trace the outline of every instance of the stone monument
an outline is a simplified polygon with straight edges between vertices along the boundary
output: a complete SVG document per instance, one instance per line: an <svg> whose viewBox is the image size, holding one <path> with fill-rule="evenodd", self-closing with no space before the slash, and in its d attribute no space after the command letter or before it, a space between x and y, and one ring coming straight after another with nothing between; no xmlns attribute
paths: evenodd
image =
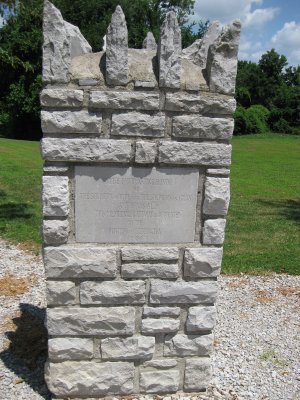
<svg viewBox="0 0 300 400"><path fill-rule="evenodd" d="M47 283L47 319L49 359L46 368L46 378L49 389L57 398L99 398L112 395L148 394L204 391L210 382L212 371L209 357L212 350L217 292L217 278L220 272L226 215L229 203L229 169L231 158L231 146L228 142L233 132L234 96L240 23L235 21L220 32L218 23L214 23L203 38L182 51L180 30L175 13L169 11L161 28L160 42L156 44L153 34L148 34L141 49L129 49L126 21L122 10L118 5L107 31L106 52L94 53L78 28L64 21L60 12L49 1L45 0L44 17L43 78L45 86L41 94L43 139L40 148L44 160L43 193L43 252Z"/></svg>

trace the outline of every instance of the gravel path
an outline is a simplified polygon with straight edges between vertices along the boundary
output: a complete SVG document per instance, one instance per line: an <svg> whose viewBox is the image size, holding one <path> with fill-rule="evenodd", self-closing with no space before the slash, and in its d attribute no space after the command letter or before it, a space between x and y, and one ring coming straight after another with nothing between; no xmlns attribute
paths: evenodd
<svg viewBox="0 0 300 400"><path fill-rule="evenodd" d="M197 397L197 399L258 400L300 400L300 276L295 276L275 275L257 277L253 276L220 277L220 293L218 303L218 323L215 332L215 351L213 355L214 379L208 393ZM46 333L43 327L45 304L42 260L0 240L0 400L47 400L51 399L43 380L43 365L46 353ZM174 400L177 396L170 396L164 400ZM151 395L143 398L151 400ZM181 399L188 400L188 396Z"/></svg>

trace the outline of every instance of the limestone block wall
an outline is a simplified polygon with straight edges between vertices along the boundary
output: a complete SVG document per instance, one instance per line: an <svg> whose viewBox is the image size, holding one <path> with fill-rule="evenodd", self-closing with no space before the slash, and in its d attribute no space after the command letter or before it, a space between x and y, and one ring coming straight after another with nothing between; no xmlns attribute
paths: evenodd
<svg viewBox="0 0 300 400"><path fill-rule="evenodd" d="M126 21L121 8L117 7L107 32L107 52L91 53L90 47L77 28L63 21L61 14L49 1L45 0L44 15L44 88L41 94L43 139L40 146L44 161L43 192L43 217L44 261L47 280L47 321L49 358L46 369L46 378L50 391L59 398L100 398L105 396L151 393L199 392L205 390L212 376L210 357L213 347L213 330L216 318L217 280L221 267L225 226L230 194L229 179L231 148L229 141L233 132L234 92L240 24L237 20L219 32L219 24L213 24L204 38L182 52L180 32L175 14L169 13L162 27L160 44L156 45L153 35L148 34L143 49L128 49ZM120 209L112 208L117 200ZM120 227L114 224L115 218L120 222Z"/></svg>

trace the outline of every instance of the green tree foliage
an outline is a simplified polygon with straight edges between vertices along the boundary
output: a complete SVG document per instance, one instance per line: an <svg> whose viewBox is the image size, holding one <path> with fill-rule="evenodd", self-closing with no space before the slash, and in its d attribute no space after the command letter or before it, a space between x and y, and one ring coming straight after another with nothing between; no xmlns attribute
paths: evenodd
<svg viewBox="0 0 300 400"><path fill-rule="evenodd" d="M268 109L261 105L253 105L246 109L242 106L238 106L234 115L235 121L235 126L234 133L235 135L252 134L258 134L265 133L269 131L268 120L270 113Z"/></svg>
<svg viewBox="0 0 300 400"><path fill-rule="evenodd" d="M0 14L8 16L6 24L0 30L0 73L1 79L0 102L0 136L28 139L39 139L41 136L39 110L39 95L42 85L41 73L42 67L42 14L43 0L2 0L0 4ZM53 0L53 2L61 11L65 20L79 27L81 31L91 45L94 51L99 51L103 45L102 39L105 34L113 13L117 5L121 5L125 13L129 32L129 46L133 48L141 48L143 40L148 31L152 31L158 41L161 24L167 12L173 9L177 14L179 22L182 29L183 47L190 45L196 39L201 37L209 23L187 23L192 13L195 0L71 0Z"/></svg>
<svg viewBox="0 0 300 400"><path fill-rule="evenodd" d="M275 132L300 134L300 66L296 67L287 67L287 60L285 56L279 54L273 49L262 55L258 63L247 61L239 61L238 66L236 98L239 106L235 114L236 122L235 134L243 134L242 128L244 125L244 133L260 133L263 128L255 123L251 129L249 127L248 109L252 109L254 105L261 105L269 111L267 117L268 128Z"/></svg>

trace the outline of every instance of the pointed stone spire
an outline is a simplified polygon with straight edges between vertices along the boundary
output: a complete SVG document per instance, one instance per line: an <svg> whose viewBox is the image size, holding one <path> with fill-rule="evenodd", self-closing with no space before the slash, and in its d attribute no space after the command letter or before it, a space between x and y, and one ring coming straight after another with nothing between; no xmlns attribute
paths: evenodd
<svg viewBox="0 0 300 400"><path fill-rule="evenodd" d="M226 26L221 34L209 48L206 69L206 74L209 85L210 91L231 95L235 93L235 85L237 70L237 60L239 45L241 28L241 24L239 20L235 20L230 24Z"/></svg>
<svg viewBox="0 0 300 400"><path fill-rule="evenodd" d="M112 16L111 22L108 28L106 37L107 41L106 48L106 80L109 85L126 85L128 82L128 34L126 20L122 8L118 5Z"/></svg>
<svg viewBox="0 0 300 400"><path fill-rule="evenodd" d="M182 48L181 41L181 32L175 12L172 11L167 13L166 17L162 25L159 47L159 87L180 88L181 59L181 52Z"/></svg>
<svg viewBox="0 0 300 400"><path fill-rule="evenodd" d="M143 42L143 48L145 49L152 50L156 51L157 49L157 45L156 41L152 32L148 32L146 37Z"/></svg>
<svg viewBox="0 0 300 400"><path fill-rule="evenodd" d="M90 46L77 27L63 20L61 13L49 0L44 0L44 7L43 32L44 37L43 52L43 80L46 82L60 82L65 83L69 81L69 69L72 58L82 54L92 52L91 46Z"/></svg>
<svg viewBox="0 0 300 400"><path fill-rule="evenodd" d="M202 69L206 68L207 57L208 53L209 46L216 40L220 33L220 24L218 21L214 21L209 27L204 35L201 39L196 40L193 44L182 51L182 57L191 61Z"/></svg>

